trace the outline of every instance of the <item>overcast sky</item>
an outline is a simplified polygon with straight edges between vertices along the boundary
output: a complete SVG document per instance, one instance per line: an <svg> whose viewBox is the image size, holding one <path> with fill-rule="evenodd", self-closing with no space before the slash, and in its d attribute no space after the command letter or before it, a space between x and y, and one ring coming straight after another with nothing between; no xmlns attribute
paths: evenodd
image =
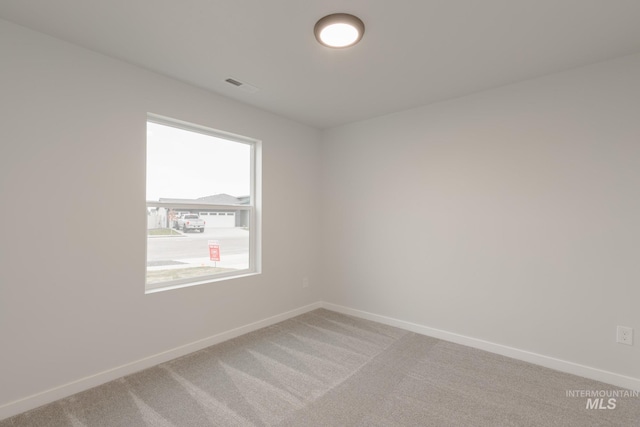
<svg viewBox="0 0 640 427"><path fill-rule="evenodd" d="M250 145L229 141L211 136L148 122L147 127L147 184L146 188L147 200L156 202L160 198L178 198L191 199L224 193L237 197L250 194Z"/></svg>

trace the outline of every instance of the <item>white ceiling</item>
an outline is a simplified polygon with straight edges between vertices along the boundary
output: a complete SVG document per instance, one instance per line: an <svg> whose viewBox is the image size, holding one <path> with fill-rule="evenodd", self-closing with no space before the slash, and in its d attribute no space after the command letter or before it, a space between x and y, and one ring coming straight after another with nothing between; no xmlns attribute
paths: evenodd
<svg viewBox="0 0 640 427"><path fill-rule="evenodd" d="M325 128L377 116L640 51L640 0L118 0L1 0L0 17L54 36L319 128ZM346 50L331 50L318 44L313 37L313 25L324 15L336 12L352 13L360 17L366 24L365 36L359 45ZM228 76L260 88L258 93L247 93L224 82Z"/></svg>

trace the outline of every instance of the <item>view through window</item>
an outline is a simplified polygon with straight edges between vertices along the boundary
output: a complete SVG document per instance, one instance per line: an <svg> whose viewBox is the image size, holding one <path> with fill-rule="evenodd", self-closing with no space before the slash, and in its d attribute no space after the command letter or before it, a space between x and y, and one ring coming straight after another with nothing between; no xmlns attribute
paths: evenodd
<svg viewBox="0 0 640 427"><path fill-rule="evenodd" d="M256 141L182 122L150 115L147 122L146 200L147 204L146 290L151 290L201 282L256 272L255 199L255 157Z"/></svg>

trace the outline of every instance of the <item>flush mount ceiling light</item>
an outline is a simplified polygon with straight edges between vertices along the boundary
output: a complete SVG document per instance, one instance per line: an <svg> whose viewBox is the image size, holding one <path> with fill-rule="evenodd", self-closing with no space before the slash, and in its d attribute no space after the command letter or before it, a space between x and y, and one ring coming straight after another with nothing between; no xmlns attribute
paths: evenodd
<svg viewBox="0 0 640 427"><path fill-rule="evenodd" d="M343 48L355 45L362 38L365 29L364 24L358 17L349 14L341 13L336 13L321 18L316 24L314 28L314 33L317 40L324 45L333 48Z"/></svg>

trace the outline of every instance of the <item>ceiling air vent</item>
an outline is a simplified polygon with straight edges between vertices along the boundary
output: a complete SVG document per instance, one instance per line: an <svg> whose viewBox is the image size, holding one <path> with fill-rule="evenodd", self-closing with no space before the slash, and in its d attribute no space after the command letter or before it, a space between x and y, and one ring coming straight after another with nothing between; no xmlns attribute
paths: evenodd
<svg viewBox="0 0 640 427"><path fill-rule="evenodd" d="M248 93L254 93L259 91L260 89L256 87L246 83L237 80L232 78L228 78L224 81Z"/></svg>
<svg viewBox="0 0 640 427"><path fill-rule="evenodd" d="M231 78L229 78L225 80L225 81L233 85L238 86L238 87L243 85L242 83L238 81Z"/></svg>

